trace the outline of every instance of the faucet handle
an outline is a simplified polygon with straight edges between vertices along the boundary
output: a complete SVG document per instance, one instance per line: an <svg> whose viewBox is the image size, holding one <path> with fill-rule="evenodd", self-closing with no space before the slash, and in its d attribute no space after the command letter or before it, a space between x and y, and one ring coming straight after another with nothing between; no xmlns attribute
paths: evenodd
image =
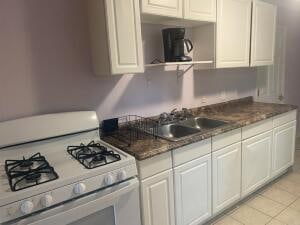
<svg viewBox="0 0 300 225"><path fill-rule="evenodd" d="M162 112L159 116L159 124L162 124L169 120L169 114L165 112L163 114Z"/></svg>
<svg viewBox="0 0 300 225"><path fill-rule="evenodd" d="M169 113L164 112L160 114L159 118L162 119L167 119L169 115L167 114Z"/></svg>
<svg viewBox="0 0 300 225"><path fill-rule="evenodd" d="M175 109L171 110L170 114L174 114L177 110L177 108L173 108Z"/></svg>
<svg viewBox="0 0 300 225"><path fill-rule="evenodd" d="M191 110L186 108L182 108L182 111L185 117L192 116L193 115Z"/></svg>

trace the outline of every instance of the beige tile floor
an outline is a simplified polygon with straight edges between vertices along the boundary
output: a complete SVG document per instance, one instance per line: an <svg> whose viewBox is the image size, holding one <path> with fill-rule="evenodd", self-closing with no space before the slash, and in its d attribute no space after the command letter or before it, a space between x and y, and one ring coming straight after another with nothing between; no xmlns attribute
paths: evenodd
<svg viewBox="0 0 300 225"><path fill-rule="evenodd" d="M295 165L292 170L275 181L262 190L260 190L238 205L236 206L230 211L222 215L215 221L207 223L207 225L266 225L264 224L273 225L300 225L300 151L298 150L295 155Z"/></svg>

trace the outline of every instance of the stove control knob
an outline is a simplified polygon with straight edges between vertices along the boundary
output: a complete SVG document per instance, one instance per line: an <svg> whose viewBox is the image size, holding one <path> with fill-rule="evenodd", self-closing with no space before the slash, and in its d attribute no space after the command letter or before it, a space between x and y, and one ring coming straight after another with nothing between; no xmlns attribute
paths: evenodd
<svg viewBox="0 0 300 225"><path fill-rule="evenodd" d="M41 202L41 203L43 207L48 207L52 205L53 203L53 198L50 194L46 194L46 195L42 197Z"/></svg>
<svg viewBox="0 0 300 225"><path fill-rule="evenodd" d="M123 170L119 172L118 175L118 179L121 180L121 181L126 179L127 177L126 171L124 170Z"/></svg>
<svg viewBox="0 0 300 225"><path fill-rule="evenodd" d="M20 209L21 211L24 215L29 214L33 211L34 206L32 201L28 200L26 201L24 201L21 205Z"/></svg>
<svg viewBox="0 0 300 225"><path fill-rule="evenodd" d="M74 193L77 194L81 194L85 193L86 189L86 185L83 183L79 183L75 185L74 189Z"/></svg>
<svg viewBox="0 0 300 225"><path fill-rule="evenodd" d="M113 184L114 180L113 176L110 174L108 174L108 176L107 174L104 180L104 181L106 185L110 185Z"/></svg>

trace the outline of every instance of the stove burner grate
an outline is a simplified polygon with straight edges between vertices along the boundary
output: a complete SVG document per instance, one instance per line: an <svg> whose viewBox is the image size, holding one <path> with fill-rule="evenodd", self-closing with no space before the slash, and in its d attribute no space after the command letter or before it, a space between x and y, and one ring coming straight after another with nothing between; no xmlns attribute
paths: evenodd
<svg viewBox="0 0 300 225"><path fill-rule="evenodd" d="M68 146L67 150L70 155L71 155L78 161L87 169L91 169L109 164L113 163L122 159L120 155L108 150L107 148L99 143L94 143L96 142L92 141L87 145L81 144L78 146Z"/></svg>
<svg viewBox="0 0 300 225"><path fill-rule="evenodd" d="M39 152L27 159L26 160L24 156L22 160L5 160L5 169L9 182L10 187L12 191L17 191L21 190L38 185L58 179L58 174L54 170L54 168L50 166L46 159Z"/></svg>
<svg viewBox="0 0 300 225"><path fill-rule="evenodd" d="M33 166L33 162L29 160L25 160L25 158L22 162L21 161L19 166L22 168L28 168Z"/></svg>

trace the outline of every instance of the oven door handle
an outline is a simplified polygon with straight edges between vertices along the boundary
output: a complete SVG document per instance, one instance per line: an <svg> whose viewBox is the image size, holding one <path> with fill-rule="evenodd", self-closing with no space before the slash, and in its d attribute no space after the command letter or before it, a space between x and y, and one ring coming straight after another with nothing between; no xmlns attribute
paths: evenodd
<svg viewBox="0 0 300 225"><path fill-rule="evenodd" d="M137 178L126 181L127 185L110 193L99 198L97 198L84 204L80 204L68 210L63 211L63 210L59 213L55 215L27 224L29 225L49 225L58 224L62 225L71 223L77 221L98 211L106 208L113 205L117 202L118 198L127 194L139 187L139 182Z"/></svg>

